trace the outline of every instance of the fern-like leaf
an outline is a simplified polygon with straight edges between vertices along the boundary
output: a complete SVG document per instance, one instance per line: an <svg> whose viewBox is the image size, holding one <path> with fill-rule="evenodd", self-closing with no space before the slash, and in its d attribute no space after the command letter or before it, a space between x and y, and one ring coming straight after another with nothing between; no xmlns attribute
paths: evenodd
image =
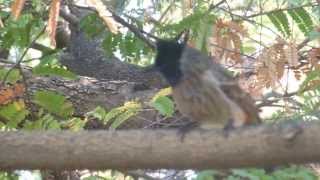
<svg viewBox="0 0 320 180"><path fill-rule="evenodd" d="M288 13L292 18L298 26L301 31L302 32L303 32L306 37L313 28L313 22L308 12L303 8L296 8L298 9L294 9L288 10Z"/></svg>
<svg viewBox="0 0 320 180"><path fill-rule="evenodd" d="M276 12L268 14L268 16L270 20L273 24L284 36L289 37L291 35L291 31L289 25L288 19L286 15L283 11L276 11Z"/></svg>

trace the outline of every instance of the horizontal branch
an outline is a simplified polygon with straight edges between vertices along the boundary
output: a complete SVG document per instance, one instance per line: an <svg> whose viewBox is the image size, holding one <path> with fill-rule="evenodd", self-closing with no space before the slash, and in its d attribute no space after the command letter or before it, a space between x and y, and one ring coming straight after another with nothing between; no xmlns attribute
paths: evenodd
<svg viewBox="0 0 320 180"><path fill-rule="evenodd" d="M156 130L130 130L108 131L87 131L71 132L67 131L53 132L4 132L0 133L0 169L53 169L57 170L76 169L156 169L163 168L186 169L193 169L216 168L214 169L249 167L263 167L291 163L306 163L320 161L320 122L302 122L298 123L294 122L287 123L262 125L254 127L239 128L231 131L227 137L223 134L222 130L195 130L188 133L182 143L175 130L162 129Z"/></svg>

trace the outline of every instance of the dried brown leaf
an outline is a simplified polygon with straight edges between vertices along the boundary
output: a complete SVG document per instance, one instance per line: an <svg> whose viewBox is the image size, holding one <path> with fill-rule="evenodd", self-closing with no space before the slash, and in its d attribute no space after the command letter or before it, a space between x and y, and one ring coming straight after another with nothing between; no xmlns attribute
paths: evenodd
<svg viewBox="0 0 320 180"><path fill-rule="evenodd" d="M292 42L290 42L285 46L284 51L286 57L286 61L287 61L290 67L297 67L299 64L299 60L298 51L296 43Z"/></svg>
<svg viewBox="0 0 320 180"><path fill-rule="evenodd" d="M0 28L4 27L4 25L0 17Z"/></svg>
<svg viewBox="0 0 320 180"><path fill-rule="evenodd" d="M119 32L117 23L116 22L112 17L112 14L108 11L106 6L105 6L101 0L88 0L88 4L96 9L100 17L105 23L107 27L112 33L117 34Z"/></svg>
<svg viewBox="0 0 320 180"><path fill-rule="evenodd" d="M24 6L25 0L16 0L12 3L11 8L11 14L14 18L14 20L17 20L19 17Z"/></svg>
<svg viewBox="0 0 320 180"><path fill-rule="evenodd" d="M283 77L285 64L286 62L283 50L283 44L279 43L277 43L272 46L268 48L263 49L261 53L257 58L257 62L258 62L262 63L262 67L261 65L257 70L257 74L259 83L261 82L265 84L267 88L270 87L274 89L277 88L280 79Z"/></svg>
<svg viewBox="0 0 320 180"><path fill-rule="evenodd" d="M233 64L239 64L243 63L243 61L240 54L241 44L242 43L241 39L248 34L247 33L247 32L243 25L237 22L233 21L224 21L220 19L218 19L215 24L213 30L212 37L210 38L208 47L210 54L216 56L219 61L223 63L227 63L229 62Z"/></svg>
<svg viewBox="0 0 320 180"><path fill-rule="evenodd" d="M55 37L56 33L57 26L58 22L60 6L60 0L52 0L50 6L49 17L47 29L46 29L49 35L50 41L51 41L51 45L55 47L56 45Z"/></svg>
<svg viewBox="0 0 320 180"><path fill-rule="evenodd" d="M308 55L309 59L308 57L310 64L314 67L315 67L319 66L320 58L320 48L313 48L309 51Z"/></svg>

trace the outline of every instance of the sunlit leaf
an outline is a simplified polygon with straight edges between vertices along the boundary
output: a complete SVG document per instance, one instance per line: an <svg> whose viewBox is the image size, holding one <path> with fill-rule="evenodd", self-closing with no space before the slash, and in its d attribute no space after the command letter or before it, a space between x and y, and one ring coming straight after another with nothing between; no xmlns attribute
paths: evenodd
<svg viewBox="0 0 320 180"><path fill-rule="evenodd" d="M75 131L83 130L84 127L86 123L86 121L79 118L72 118L64 122L62 122L62 126L66 129L72 130Z"/></svg>
<svg viewBox="0 0 320 180"><path fill-rule="evenodd" d="M127 101L123 106L118 108L118 109L122 111L122 113L115 117L114 121L113 122L110 127L110 128L115 129L120 126L120 125L126 121L131 117L137 114L140 109L141 111L141 107L142 108L140 103L133 101Z"/></svg>
<svg viewBox="0 0 320 180"><path fill-rule="evenodd" d="M24 125L24 129L27 130L59 130L61 129L61 125L60 124L52 115L48 114L47 114L43 116L42 117L35 121L27 121Z"/></svg>
<svg viewBox="0 0 320 180"><path fill-rule="evenodd" d="M151 101L155 101L158 97L162 96L166 96L171 95L172 91L172 88L170 87L166 88L164 88L157 92L153 97Z"/></svg>

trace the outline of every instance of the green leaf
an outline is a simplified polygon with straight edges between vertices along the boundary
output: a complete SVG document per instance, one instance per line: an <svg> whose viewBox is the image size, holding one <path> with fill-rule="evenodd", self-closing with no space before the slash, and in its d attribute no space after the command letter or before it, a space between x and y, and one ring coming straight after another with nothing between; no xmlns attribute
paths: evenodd
<svg viewBox="0 0 320 180"><path fill-rule="evenodd" d="M319 70L315 70L310 72L307 74L307 76L303 82L300 86L299 88L299 92L300 94L307 90L309 90L309 87L308 89L310 82L311 82L315 80L318 80L316 81L320 80L320 72ZM318 89L316 88L320 87L319 85L315 87L312 88L314 89Z"/></svg>
<svg viewBox="0 0 320 180"><path fill-rule="evenodd" d="M186 29L190 29L191 31L195 33L195 37L200 34L199 30L203 22L202 22L205 18L205 21L209 24L213 24L216 19L216 16L212 14L210 14L206 11L196 11L190 15L187 16L177 23L169 24L165 24L165 26L162 25L162 23L159 30L161 33L159 34L164 33L169 34L174 36L183 31ZM168 32L168 29L173 30L175 30L171 32Z"/></svg>
<svg viewBox="0 0 320 180"><path fill-rule="evenodd" d="M35 121L27 121L24 125L24 129L27 130L59 130L61 129L61 125L60 124L52 115L48 114L46 114L39 119Z"/></svg>
<svg viewBox="0 0 320 180"><path fill-rule="evenodd" d="M201 50L203 52L207 52L206 48L207 46L207 40L210 35L212 31L212 23L208 22L208 20L207 18L203 18L200 22L199 30L198 35L196 39L196 48Z"/></svg>
<svg viewBox="0 0 320 180"><path fill-rule="evenodd" d="M292 34L291 33L289 26L289 23L286 14L281 11L276 11L276 12L268 14L268 16L270 20L273 24L284 36L288 37Z"/></svg>
<svg viewBox="0 0 320 180"><path fill-rule="evenodd" d="M250 180L260 180L260 179L259 177L252 174L246 169L234 169L233 171L232 169L232 174L243 178L248 178Z"/></svg>
<svg viewBox="0 0 320 180"><path fill-rule="evenodd" d="M24 120L29 113L29 111L25 109L24 103L19 101L18 101L7 105L0 108L0 117L1 117L7 120L7 122L6 126L12 128L17 128L17 125L23 120Z"/></svg>
<svg viewBox="0 0 320 180"><path fill-rule="evenodd" d="M118 113L117 116L113 117L115 118L113 122L110 127L111 129L115 129L117 128L131 117L136 115L142 107L141 104L133 101L127 101L123 106L116 108L118 112L122 112L120 113ZM112 110L105 116L107 117L108 115Z"/></svg>
<svg viewBox="0 0 320 180"><path fill-rule="evenodd" d="M295 8L297 9L292 9L288 10L288 13L297 24L299 28L304 34L306 36L308 36L309 32L313 30L313 22L310 15L309 14L304 8Z"/></svg>
<svg viewBox="0 0 320 180"><path fill-rule="evenodd" d="M120 107L117 108L111 109L104 117L103 119L102 119L105 124L109 122L109 121L113 119L125 111L126 110Z"/></svg>
<svg viewBox="0 0 320 180"><path fill-rule="evenodd" d="M85 114L88 116L93 116L93 117L98 119L101 120L106 121L108 120L105 120L106 115L107 113L105 109L99 106L97 107L93 110Z"/></svg>
<svg viewBox="0 0 320 180"><path fill-rule="evenodd" d="M3 180L19 180L20 179L18 175L12 171L10 172L0 172L0 179Z"/></svg>
<svg viewBox="0 0 320 180"><path fill-rule="evenodd" d="M164 88L158 91L152 98L151 102L156 100L158 97L163 96L167 96L171 94L172 94L172 88L170 87L166 88Z"/></svg>
<svg viewBox="0 0 320 180"><path fill-rule="evenodd" d="M304 179L311 180L317 180L318 178L315 173L308 169L304 167L294 166L294 165L287 168L285 168L279 169L272 173L272 176L276 179L301 179L306 180Z"/></svg>
<svg viewBox="0 0 320 180"><path fill-rule="evenodd" d="M21 77L19 70L15 69L14 69L9 72L9 75L8 72L10 70L6 69L0 69L0 77L1 83L4 79L6 75L7 77L6 76L6 81L5 83L15 84L18 80L22 79L22 75Z"/></svg>
<svg viewBox="0 0 320 180"><path fill-rule="evenodd" d="M118 115L113 122L110 127L111 129L115 129L117 128L131 117L137 114L137 111L133 110L128 110Z"/></svg>
<svg viewBox="0 0 320 180"><path fill-rule="evenodd" d="M83 178L83 180L106 180L109 178L105 178L98 176L91 176ZM112 180L111 178L110 180Z"/></svg>
<svg viewBox="0 0 320 180"><path fill-rule="evenodd" d="M169 98L165 96L159 96L158 98L153 101L151 102L153 103L151 103L154 108L158 110L161 114L167 117L171 117L173 115L174 111L174 105L173 101Z"/></svg>
<svg viewBox="0 0 320 180"><path fill-rule="evenodd" d="M40 62L38 65L38 66L53 65L58 65L58 62L59 50L54 50L50 51L48 50L47 52L43 52L43 54L41 58L40 59L39 58Z"/></svg>
<svg viewBox="0 0 320 180"><path fill-rule="evenodd" d="M33 99L35 103L42 107L51 113L52 113L59 116L64 117L64 118L69 117L73 114L74 110L73 106L72 105L69 101L67 101L65 97L55 92L51 91L37 91L35 94Z"/></svg>
<svg viewBox="0 0 320 180"><path fill-rule="evenodd" d="M72 119L63 122L62 125L64 128L75 131L83 130L84 127L86 123L86 120L83 120L79 118L70 118Z"/></svg>
<svg viewBox="0 0 320 180"><path fill-rule="evenodd" d="M9 49L13 46L18 47L22 49L26 47L31 41L32 37L33 37L38 33L36 32L40 32L43 26L41 25L43 22L41 24L40 18L35 18L32 14L24 13L17 19L19 20L13 20L13 18L9 18L6 20L6 24L0 31L0 38L2 42L1 46L5 48Z"/></svg>
<svg viewBox="0 0 320 180"><path fill-rule="evenodd" d="M97 13L91 13L81 19L80 23L80 27L90 38L95 37L99 35L106 29L104 23L100 18Z"/></svg>
<svg viewBox="0 0 320 180"><path fill-rule="evenodd" d="M33 74L38 75L47 76L45 75L54 76L58 76L70 79L75 79L78 77L75 74L61 67L43 66L38 66L32 69L33 73Z"/></svg>
<svg viewBox="0 0 320 180"><path fill-rule="evenodd" d="M217 171L211 170L203 170L205 171L200 171L197 175L196 180L214 180L214 178L215 180L214 175L217 174Z"/></svg>
<svg viewBox="0 0 320 180"><path fill-rule="evenodd" d="M104 124L107 124L108 122L112 122L110 126L111 129L115 129L117 128L123 123L131 117L137 114L141 108L141 104L133 101L129 101L129 102L124 103L124 105L119 107L114 108L107 112L102 108L98 106L98 107L94 109L94 110L87 113L87 116L92 116L102 121L103 121Z"/></svg>

